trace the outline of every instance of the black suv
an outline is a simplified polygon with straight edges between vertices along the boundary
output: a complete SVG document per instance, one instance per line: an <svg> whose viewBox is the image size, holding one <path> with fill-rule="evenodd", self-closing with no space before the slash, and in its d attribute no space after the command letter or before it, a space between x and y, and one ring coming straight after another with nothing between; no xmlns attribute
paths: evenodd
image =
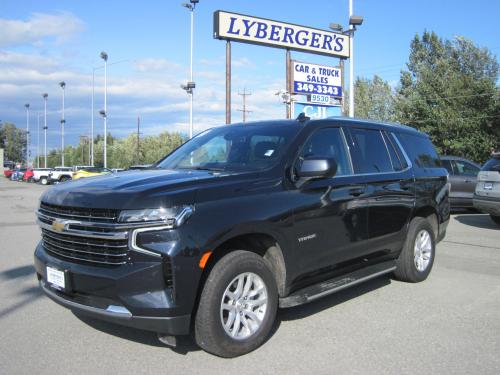
<svg viewBox="0 0 500 375"><path fill-rule="evenodd" d="M275 121L217 127L200 134L148 169L107 175L56 186L43 194L37 214L43 237L35 252L36 271L42 290L54 301L74 311L120 324L158 332L162 342L175 346L175 336L193 333L197 344L207 351L223 357L232 357L249 352L264 343L272 328L278 307L288 307L304 304L361 282L389 273L399 280L419 282L427 278L433 265L436 243L444 237L449 218L449 182L435 149L427 136L409 127L338 118L312 121L302 115L298 120Z"/></svg>

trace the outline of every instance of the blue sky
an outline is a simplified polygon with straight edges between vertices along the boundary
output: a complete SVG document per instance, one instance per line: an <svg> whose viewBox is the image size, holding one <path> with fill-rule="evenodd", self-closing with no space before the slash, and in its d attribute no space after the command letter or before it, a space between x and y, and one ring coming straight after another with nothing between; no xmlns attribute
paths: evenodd
<svg viewBox="0 0 500 375"><path fill-rule="evenodd" d="M0 119L25 127L24 103L30 103L33 140L36 144L36 113L43 110L42 92L49 93L48 110L48 148L59 148L61 92L57 82L66 80L66 143L76 143L80 134L88 134L91 116L90 102L92 68L101 66L99 54L103 49L110 55L108 73L108 128L113 135L123 136L135 130L137 116L141 116L142 134L156 134L162 131L188 131L188 96L178 87L188 79L189 57L189 13L177 0L149 1L23 1L1 0L0 5ZM410 42L416 33L432 30L445 39L463 35L496 54L500 51L500 36L496 18L500 13L500 1L424 0L415 1L391 0L354 0L354 13L363 16L365 20L355 37L355 75L369 77L378 74L395 86L407 60ZM195 93L195 132L224 123L224 102L225 44L212 38L212 17L215 10L225 10L319 28L327 28L330 22L346 24L348 19L348 0L313 1L201 0L195 11L195 79L197 86ZM253 93L248 98L249 120L255 120L284 117L285 110L275 93L285 87L285 52L278 49L233 43L233 121L241 121L241 97L237 93L245 88ZM328 65L337 65L336 59L293 52L292 59ZM96 111L102 108L103 94L102 68L96 71ZM96 133L102 133L102 120L95 116Z"/></svg>

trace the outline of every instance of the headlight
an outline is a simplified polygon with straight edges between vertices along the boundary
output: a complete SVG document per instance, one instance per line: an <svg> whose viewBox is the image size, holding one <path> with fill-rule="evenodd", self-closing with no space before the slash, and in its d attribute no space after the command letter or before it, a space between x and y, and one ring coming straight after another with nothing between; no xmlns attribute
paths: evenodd
<svg viewBox="0 0 500 375"><path fill-rule="evenodd" d="M166 224L176 226L182 225L191 215L194 210L192 206L177 206L179 207L163 208L163 207L151 209L129 210L122 210L119 216L119 222L129 223L163 222Z"/></svg>

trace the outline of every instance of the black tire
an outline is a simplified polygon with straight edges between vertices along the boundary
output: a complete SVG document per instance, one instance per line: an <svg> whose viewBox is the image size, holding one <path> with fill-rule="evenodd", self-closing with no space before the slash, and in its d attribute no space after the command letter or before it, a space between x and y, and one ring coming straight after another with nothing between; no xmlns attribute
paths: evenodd
<svg viewBox="0 0 500 375"><path fill-rule="evenodd" d="M231 358L248 353L259 347L267 338L274 324L278 303L278 296L276 282L274 277L263 258L256 254L247 251L237 250L226 255L215 264L208 277L202 290L195 319L195 341L203 350L221 357ZM246 338L235 339L226 332L223 326L221 306L226 291L235 279L245 273L252 273L258 275L263 282L267 290L267 306L258 328ZM244 328L238 317L238 326Z"/></svg>
<svg viewBox="0 0 500 375"><path fill-rule="evenodd" d="M39 180L40 184L45 185L49 184L48 183L48 178L44 176L41 176Z"/></svg>
<svg viewBox="0 0 500 375"><path fill-rule="evenodd" d="M65 182L70 180L72 179L68 176L63 176L58 180L61 182Z"/></svg>
<svg viewBox="0 0 500 375"><path fill-rule="evenodd" d="M415 217L410 223L406 239L401 252L396 262L397 268L394 272L394 275L397 280L414 283L424 281L430 273L433 266L435 255L435 236L433 228L429 221L421 217ZM430 258L425 268L420 270L417 268L415 248L417 239L417 236L421 236L423 231L427 232L429 235L430 247Z"/></svg>
<svg viewBox="0 0 500 375"><path fill-rule="evenodd" d="M500 225L500 216L495 216L490 214L490 217L492 221L498 225Z"/></svg>

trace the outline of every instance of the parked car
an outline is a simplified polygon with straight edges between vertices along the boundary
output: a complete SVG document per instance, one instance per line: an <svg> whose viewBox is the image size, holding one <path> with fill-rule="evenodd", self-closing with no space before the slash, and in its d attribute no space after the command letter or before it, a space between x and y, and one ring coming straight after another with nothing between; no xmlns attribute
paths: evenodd
<svg viewBox="0 0 500 375"><path fill-rule="evenodd" d="M198 346L223 358L246 354L264 343L274 325L277 309L304 304L384 274L393 274L399 281L420 282L427 278L433 266L436 244L444 238L450 215L448 176L428 136L412 128L344 118L310 120L302 115L296 120L274 121L214 128L192 139L147 170L105 175L95 179L82 179L46 190L41 198L38 215L42 238L35 251L35 267L42 291L56 302L76 312L120 324L158 332L162 342L175 346L175 336L193 333Z"/></svg>
<svg viewBox="0 0 500 375"><path fill-rule="evenodd" d="M97 176L105 174L113 173L110 169L97 167L88 167L72 173L72 180L76 180L82 178Z"/></svg>
<svg viewBox="0 0 500 375"><path fill-rule="evenodd" d="M27 168L16 168L11 175L10 179L12 180L10 181L22 181L24 173L26 172Z"/></svg>
<svg viewBox="0 0 500 375"><path fill-rule="evenodd" d="M48 177L48 182L51 183L55 183L68 181L72 179L73 169L72 167L63 167L59 166L54 168L53 169L53 170L49 172Z"/></svg>
<svg viewBox="0 0 500 375"><path fill-rule="evenodd" d="M475 191L474 198L474 207L480 211L489 214L491 218L496 224L500 225L500 153L493 154L492 158L485 163L478 175L478 180Z"/></svg>
<svg viewBox="0 0 500 375"><path fill-rule="evenodd" d="M4 173L3 171L5 177L9 179L10 179L12 174L13 174L14 170L15 169L6 169L5 171L4 169Z"/></svg>
<svg viewBox="0 0 500 375"><path fill-rule="evenodd" d="M81 165L76 165L72 167L73 172L79 171L80 170L89 168L93 168L93 166L85 165L87 166Z"/></svg>
<svg viewBox="0 0 500 375"><path fill-rule="evenodd" d="M449 171L449 180L451 184L450 199L451 208L473 208L473 197L476 185L477 174L478 174L481 168L478 164L464 158L456 156L441 156L442 165Z"/></svg>
<svg viewBox="0 0 500 375"><path fill-rule="evenodd" d="M49 173L53 170L50 168L35 168L33 171L33 178L34 182L38 182L43 185L45 185L49 184Z"/></svg>
<svg viewBox="0 0 500 375"><path fill-rule="evenodd" d="M33 177L34 175L33 170L32 168L28 168L25 172L22 178L22 181L27 182L33 182Z"/></svg>

